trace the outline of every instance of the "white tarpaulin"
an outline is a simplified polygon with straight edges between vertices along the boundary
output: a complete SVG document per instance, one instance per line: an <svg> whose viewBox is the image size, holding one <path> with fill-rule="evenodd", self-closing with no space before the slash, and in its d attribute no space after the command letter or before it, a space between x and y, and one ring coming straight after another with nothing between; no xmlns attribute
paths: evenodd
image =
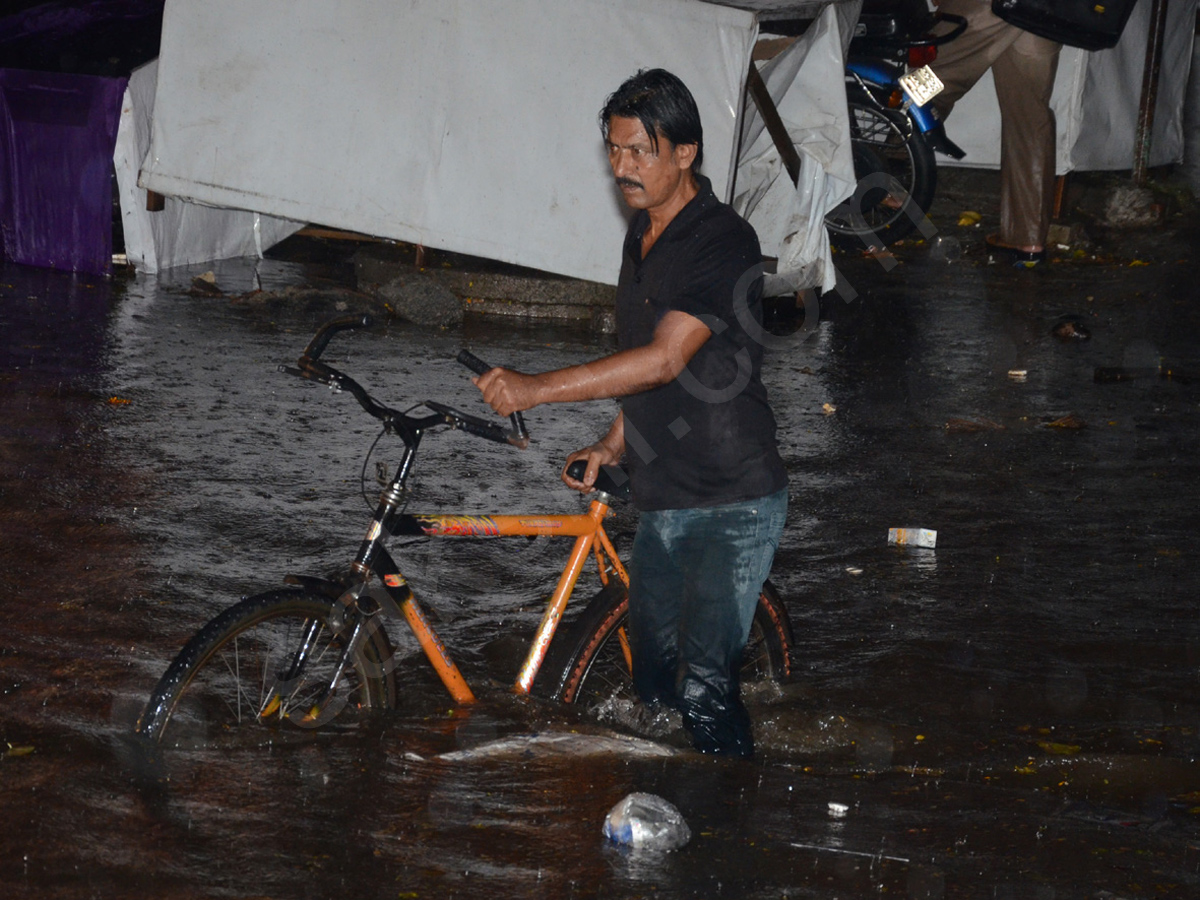
<svg viewBox="0 0 1200 900"><path fill-rule="evenodd" d="M508 0L486 3L457 0L255 0L168 0L165 8L150 151L142 166L141 185L169 196L423 244L602 282L615 282L625 221L624 205L611 179L596 119L607 95L639 68L661 66L680 76L698 100L705 135L705 170L720 197L727 197L735 164L744 82L758 28L753 13L690 0Z"/></svg>
<svg viewBox="0 0 1200 900"><path fill-rule="evenodd" d="M758 111L747 114L733 204L756 228L765 255L777 258L778 279L772 279L772 293L816 285L829 292L837 281L823 215L854 193L855 181L850 145L843 68L842 41L836 9L829 5L802 37L781 54L762 65L760 71L783 122L796 147L801 161L799 181L794 185Z"/></svg>
<svg viewBox="0 0 1200 900"><path fill-rule="evenodd" d="M137 185L138 171L150 145L150 124L153 117L157 62L152 62L132 72L124 96L114 154L114 165L119 191L126 256L129 263L140 271L153 273L176 266L251 255L261 256L263 251L301 228L303 224L243 210L214 208L166 197L163 210L148 212L146 191Z"/></svg>
<svg viewBox="0 0 1200 900"><path fill-rule="evenodd" d="M1061 52L1052 102L1057 121L1057 174L1078 170L1124 170L1133 168L1136 130L1152 3L1136 3L1119 44L1110 50L1089 52L1065 46ZM1161 71L1149 165L1163 165L1183 160L1183 104L1196 21L1196 0L1178 0L1168 4ZM947 134L968 154L961 162L939 156L939 164L994 168L999 166L1000 114L990 71L957 103L946 124Z"/></svg>

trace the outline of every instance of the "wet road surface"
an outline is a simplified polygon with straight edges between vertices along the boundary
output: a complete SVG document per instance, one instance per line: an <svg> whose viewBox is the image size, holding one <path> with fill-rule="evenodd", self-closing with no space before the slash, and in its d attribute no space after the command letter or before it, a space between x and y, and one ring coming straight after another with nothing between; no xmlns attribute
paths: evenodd
<svg viewBox="0 0 1200 900"><path fill-rule="evenodd" d="M113 284L11 266L0 271L0 565L6 627L0 635L0 894L7 897L641 897L1182 898L1200 895L1200 630L1196 623L1200 328L1189 245L1158 241L1025 273L983 264L978 237L955 265L931 262L924 246L898 247L899 265L839 257L856 300L829 298L800 331L772 340L765 371L792 480L790 520L773 573L797 629L797 678L780 691L750 698L759 752L753 763L727 763L686 752L663 758L536 746L464 761L435 758L507 736L590 730L565 709L508 697L513 638L532 630L567 549L553 541L419 543L396 553L482 700L472 712L456 711L400 633L402 708L354 728L267 750L181 752L149 765L129 747L128 733L150 689L186 637L238 596L278 586L286 572L334 573L354 555L369 517L359 475L376 429L353 401L280 374L324 319L356 307L339 267L238 261ZM492 362L539 370L589 359L610 346L588 333L476 323L444 332L394 322L337 340L329 355L400 409L426 397L483 412L454 354L465 344ZM533 410L527 417L535 443L524 454L451 433L424 443L410 509L472 513L576 511L582 502L557 481L558 460L602 431L615 408L603 403ZM633 789L663 795L681 809L695 836L686 848L664 857L627 854L605 844L599 832L606 810ZM888 547L889 527L936 528L936 550ZM213 268L222 295L188 293L193 276ZM1051 332L1067 315L1092 337L1060 339ZM624 509L609 531L628 536L635 518Z"/></svg>

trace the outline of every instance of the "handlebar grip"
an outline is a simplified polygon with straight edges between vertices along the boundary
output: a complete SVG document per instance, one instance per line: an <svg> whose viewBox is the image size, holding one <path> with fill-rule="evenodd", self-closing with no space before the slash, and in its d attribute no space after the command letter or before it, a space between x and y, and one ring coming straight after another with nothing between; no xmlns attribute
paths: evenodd
<svg viewBox="0 0 1200 900"><path fill-rule="evenodd" d="M606 493L618 499L627 500L631 498L630 477L622 465L602 465L599 470L594 486L596 490ZM582 458L571 463L566 469L566 474L576 481L582 481L586 473L587 461Z"/></svg>
<svg viewBox="0 0 1200 900"><path fill-rule="evenodd" d="M319 358L335 334L342 330L368 327L371 323L370 315L364 314L356 314L338 318L327 322L317 333L304 351L303 356L315 360Z"/></svg>
<svg viewBox="0 0 1200 900"><path fill-rule="evenodd" d="M481 375L494 367L484 362L468 350L462 348L457 357L457 361L461 364L472 370L476 375Z"/></svg>
<svg viewBox="0 0 1200 900"><path fill-rule="evenodd" d="M471 434L499 443L510 443L509 434L502 426L482 422L467 418L458 420L457 427Z"/></svg>
<svg viewBox="0 0 1200 900"><path fill-rule="evenodd" d="M515 411L510 417L513 432L510 436L510 442L522 449L528 446L529 440L528 432L521 413ZM457 361L471 370L479 376L494 368L464 348L457 354Z"/></svg>

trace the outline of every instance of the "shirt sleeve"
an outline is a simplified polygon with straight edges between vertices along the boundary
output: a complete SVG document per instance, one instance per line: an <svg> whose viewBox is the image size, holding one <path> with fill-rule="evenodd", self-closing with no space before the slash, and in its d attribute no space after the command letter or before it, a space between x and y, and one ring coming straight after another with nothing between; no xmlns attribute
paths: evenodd
<svg viewBox="0 0 1200 900"><path fill-rule="evenodd" d="M740 305L752 305L760 299L762 288L761 250L752 228L737 217L722 216L718 227L703 228L704 233L693 244L690 253L680 261L681 269L677 274L679 287L670 304L671 308L694 316L712 327L711 317L729 323Z"/></svg>

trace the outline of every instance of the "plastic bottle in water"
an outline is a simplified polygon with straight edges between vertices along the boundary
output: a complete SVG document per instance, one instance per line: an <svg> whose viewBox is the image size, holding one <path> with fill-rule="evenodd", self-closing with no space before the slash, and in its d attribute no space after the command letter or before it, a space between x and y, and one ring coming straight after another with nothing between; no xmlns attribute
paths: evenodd
<svg viewBox="0 0 1200 900"><path fill-rule="evenodd" d="M661 797L652 794L635 792L626 796L611 809L604 822L603 833L609 840L632 848L665 851L673 850L683 846L690 840L691 834L689 827L678 809Z"/></svg>
<svg viewBox="0 0 1200 900"><path fill-rule="evenodd" d="M949 264L958 261L962 255L961 243L955 237L939 235L930 242L929 249L929 255L931 259Z"/></svg>

